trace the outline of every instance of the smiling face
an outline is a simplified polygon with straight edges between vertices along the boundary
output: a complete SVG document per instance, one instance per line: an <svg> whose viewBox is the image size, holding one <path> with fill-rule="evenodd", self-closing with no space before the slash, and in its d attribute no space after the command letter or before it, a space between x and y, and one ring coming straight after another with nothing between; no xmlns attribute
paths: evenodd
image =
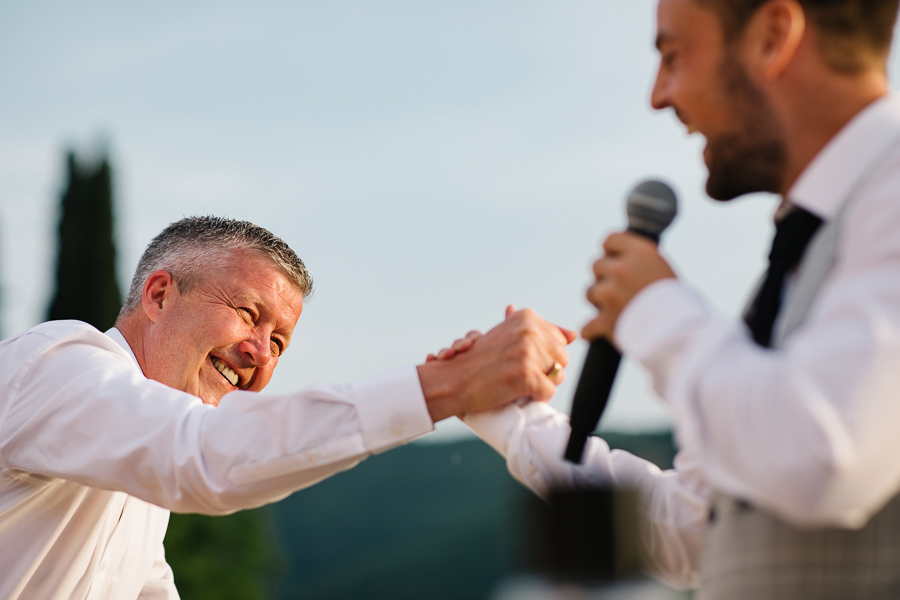
<svg viewBox="0 0 900 600"><path fill-rule="evenodd" d="M743 194L760 191L779 192L785 175L787 152L781 127L765 95L752 81L740 61L737 41L725 41L722 24L717 13L691 0L659 0L657 16L657 46L660 56L660 63L650 102L655 109L672 108L691 133L698 132L706 137L707 143L703 156L708 169L707 192L711 197L720 200L728 200Z"/></svg>
<svg viewBox="0 0 900 600"><path fill-rule="evenodd" d="M286 349L303 306L303 295L291 281L267 259L254 251L234 251L188 293L180 294L169 272L157 271L146 279L144 295L144 310L152 323L144 339L141 365L146 376L199 397L206 403L216 405L226 393L240 389L260 392L269 381L279 357Z"/></svg>

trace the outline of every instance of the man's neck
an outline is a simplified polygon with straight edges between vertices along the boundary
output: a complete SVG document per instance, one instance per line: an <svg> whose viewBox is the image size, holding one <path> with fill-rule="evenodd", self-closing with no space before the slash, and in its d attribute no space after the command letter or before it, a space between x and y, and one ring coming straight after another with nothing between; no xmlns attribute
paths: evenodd
<svg viewBox="0 0 900 600"><path fill-rule="evenodd" d="M143 332L145 330L140 321L140 316L136 311L137 309L125 315L120 315L115 324L116 330L117 328L128 344L138 363L142 370L146 374L143 348L144 342Z"/></svg>
<svg viewBox="0 0 900 600"><path fill-rule="evenodd" d="M780 193L785 197L801 174L811 162L848 122L872 103L889 93L886 75L878 71L870 70L857 75L833 75L814 83L807 82L800 92L793 95L785 104L784 126L788 148L788 165Z"/></svg>

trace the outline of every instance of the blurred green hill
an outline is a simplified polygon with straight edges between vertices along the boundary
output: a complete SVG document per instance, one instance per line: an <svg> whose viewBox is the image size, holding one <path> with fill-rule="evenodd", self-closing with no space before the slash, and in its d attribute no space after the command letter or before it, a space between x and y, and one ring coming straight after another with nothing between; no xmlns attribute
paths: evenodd
<svg viewBox="0 0 900 600"><path fill-rule="evenodd" d="M533 496L510 477L502 459L481 440L471 439L445 443L417 443L372 457L357 467L266 508L282 560L281 573L270 582L269 598L333 600L476 599L488 598L497 582L523 569L527 559L525 550L529 534L526 509ZM670 432L633 434L615 433L603 434L611 446L626 449L664 467L671 466L674 449Z"/></svg>

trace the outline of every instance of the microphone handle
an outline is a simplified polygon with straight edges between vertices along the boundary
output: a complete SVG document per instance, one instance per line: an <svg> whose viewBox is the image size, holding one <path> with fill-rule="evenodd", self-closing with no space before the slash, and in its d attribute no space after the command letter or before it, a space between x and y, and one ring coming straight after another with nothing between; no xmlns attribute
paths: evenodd
<svg viewBox="0 0 900 600"><path fill-rule="evenodd" d="M606 338L599 338L590 343L583 370L574 395L570 417L571 431L564 457L569 462L580 464L587 439L596 428L608 401L622 355Z"/></svg>
<svg viewBox="0 0 900 600"><path fill-rule="evenodd" d="M600 338L591 342L573 399L570 418L571 432L564 456L565 460L577 464L581 463L584 449L587 439L596 428L608 402L622 356L609 340ZM659 244L659 232L652 232L629 226L628 231L640 235Z"/></svg>

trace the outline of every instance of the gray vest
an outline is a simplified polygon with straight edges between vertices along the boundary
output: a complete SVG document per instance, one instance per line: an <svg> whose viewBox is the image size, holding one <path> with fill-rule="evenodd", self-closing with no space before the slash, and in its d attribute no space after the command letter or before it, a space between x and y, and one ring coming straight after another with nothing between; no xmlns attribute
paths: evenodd
<svg viewBox="0 0 900 600"><path fill-rule="evenodd" d="M860 530L836 529L800 529L789 526L773 516L736 499L719 495L714 497L701 560L702 587L697 596L698 600L825 600L900 599L900 495L894 498ZM776 347L802 322L833 264L840 227L847 206L837 217L823 225L809 246L791 288L789 297L775 324L772 345Z"/></svg>

